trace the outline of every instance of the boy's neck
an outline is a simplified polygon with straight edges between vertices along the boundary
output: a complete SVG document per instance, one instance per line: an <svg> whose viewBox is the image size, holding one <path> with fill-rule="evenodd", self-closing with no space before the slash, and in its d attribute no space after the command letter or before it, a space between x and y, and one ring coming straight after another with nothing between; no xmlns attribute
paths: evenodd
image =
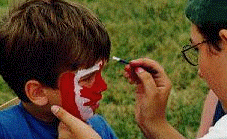
<svg viewBox="0 0 227 139"><path fill-rule="evenodd" d="M52 114L50 110L50 106L45 106L41 107L36 105L32 103L28 103L22 102L23 107L34 117L39 120L44 122L48 123L52 124L50 123L56 122L56 117Z"/></svg>

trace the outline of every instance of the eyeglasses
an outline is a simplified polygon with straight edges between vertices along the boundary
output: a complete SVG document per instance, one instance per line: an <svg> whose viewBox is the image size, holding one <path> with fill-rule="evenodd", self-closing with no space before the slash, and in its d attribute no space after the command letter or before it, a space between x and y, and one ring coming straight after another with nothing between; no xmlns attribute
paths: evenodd
<svg viewBox="0 0 227 139"><path fill-rule="evenodd" d="M205 40L201 42L196 44L197 45L186 45L184 46L182 51L181 51L183 55L183 56L188 63L194 66L197 66L198 64L198 56L199 54L198 49L199 48L195 47L199 45L208 42Z"/></svg>

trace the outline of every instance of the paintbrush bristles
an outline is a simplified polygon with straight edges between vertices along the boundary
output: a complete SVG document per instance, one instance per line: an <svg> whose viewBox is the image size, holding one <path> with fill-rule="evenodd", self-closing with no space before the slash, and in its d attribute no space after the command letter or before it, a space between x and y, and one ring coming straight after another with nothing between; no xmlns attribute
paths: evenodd
<svg viewBox="0 0 227 139"><path fill-rule="evenodd" d="M112 59L119 61L120 61L120 58L113 56Z"/></svg>
<svg viewBox="0 0 227 139"><path fill-rule="evenodd" d="M129 64L129 62L120 58L113 56L112 59L124 64Z"/></svg>

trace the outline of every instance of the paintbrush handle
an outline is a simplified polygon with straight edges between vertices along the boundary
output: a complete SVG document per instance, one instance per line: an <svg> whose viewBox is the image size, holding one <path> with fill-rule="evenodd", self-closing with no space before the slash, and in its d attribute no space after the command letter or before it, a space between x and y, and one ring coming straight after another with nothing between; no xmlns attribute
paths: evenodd
<svg viewBox="0 0 227 139"><path fill-rule="evenodd" d="M117 61L123 64L128 64L131 63L123 59L117 58L119 57L114 57L115 60L119 60ZM148 68L144 67L140 67L142 68L148 72L152 74L156 74L159 73L155 70L152 70Z"/></svg>
<svg viewBox="0 0 227 139"><path fill-rule="evenodd" d="M129 64L129 62L125 60L121 59L120 61L119 59L119 62L125 64Z"/></svg>

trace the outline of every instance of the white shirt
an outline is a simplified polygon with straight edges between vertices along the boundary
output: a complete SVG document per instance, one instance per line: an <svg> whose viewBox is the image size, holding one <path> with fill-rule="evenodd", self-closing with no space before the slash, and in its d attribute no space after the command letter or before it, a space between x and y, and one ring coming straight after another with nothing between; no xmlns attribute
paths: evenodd
<svg viewBox="0 0 227 139"><path fill-rule="evenodd" d="M199 139L227 139L227 114L225 115L217 121L215 125L212 127L210 127L208 134L207 134L201 138Z"/></svg>

